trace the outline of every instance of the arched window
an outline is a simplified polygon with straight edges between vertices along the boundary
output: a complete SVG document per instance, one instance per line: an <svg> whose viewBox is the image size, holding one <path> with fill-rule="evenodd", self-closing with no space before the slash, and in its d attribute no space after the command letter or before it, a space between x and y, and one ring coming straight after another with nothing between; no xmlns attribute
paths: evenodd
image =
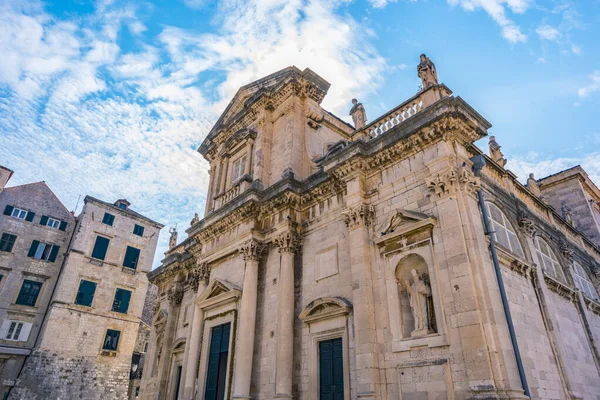
<svg viewBox="0 0 600 400"><path fill-rule="evenodd" d="M592 283L583 267L576 260L573 264L573 278L575 282L576 287L582 291L586 295L591 298L595 300L599 300L598 294Z"/></svg>
<svg viewBox="0 0 600 400"><path fill-rule="evenodd" d="M553 278L558 279L564 282L564 275L561 267L556 256L546 241L538 237L537 236L535 243L536 251L544 272Z"/></svg>
<svg viewBox="0 0 600 400"><path fill-rule="evenodd" d="M496 241L503 247L509 250L514 254L521 257L524 256L522 248L514 229L505 214L493 203L485 202L492 227L491 227L495 235Z"/></svg>

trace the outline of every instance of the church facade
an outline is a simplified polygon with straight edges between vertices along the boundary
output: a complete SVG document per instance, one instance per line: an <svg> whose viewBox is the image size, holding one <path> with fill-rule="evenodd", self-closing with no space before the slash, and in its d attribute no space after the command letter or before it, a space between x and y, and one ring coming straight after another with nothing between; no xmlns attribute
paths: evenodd
<svg viewBox="0 0 600 400"><path fill-rule="evenodd" d="M551 207L552 192L532 178L525 186L508 169L497 141L490 142L489 156L473 143L486 136L491 124L438 80L434 64L424 54L417 69L423 88L411 98L369 123L363 105L353 100L351 126L319 106L330 85L310 69L287 68L241 88L198 150L210 162L210 179L204 219L193 218L186 240L176 244L175 234L161 266L148 275L159 291L140 392L141 399L525 399L599 399L600 390L600 305L598 297L600 250L578 227L577 214ZM589 180L587 196L600 202L599 190Z"/></svg>

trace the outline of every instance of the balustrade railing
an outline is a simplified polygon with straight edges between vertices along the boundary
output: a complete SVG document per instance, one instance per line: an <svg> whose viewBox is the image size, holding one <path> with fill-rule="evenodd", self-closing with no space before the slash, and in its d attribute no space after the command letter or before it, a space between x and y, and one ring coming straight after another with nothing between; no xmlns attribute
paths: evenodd
<svg viewBox="0 0 600 400"><path fill-rule="evenodd" d="M219 208L225 204L232 200L240 194L240 190L241 182L236 184L231 188L221 195L215 198L215 208Z"/></svg>
<svg viewBox="0 0 600 400"><path fill-rule="evenodd" d="M405 102L400 105L378 119L372 122L363 128L363 130L368 138L372 139L377 137L393 128L422 110L424 106L423 102L422 93Z"/></svg>

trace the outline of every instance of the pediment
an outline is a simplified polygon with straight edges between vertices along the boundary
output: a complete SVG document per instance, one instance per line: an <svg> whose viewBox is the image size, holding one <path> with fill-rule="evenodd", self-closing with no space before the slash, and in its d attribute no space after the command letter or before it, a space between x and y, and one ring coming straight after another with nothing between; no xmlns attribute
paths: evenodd
<svg viewBox="0 0 600 400"><path fill-rule="evenodd" d="M309 303L299 315L299 318L306 323L310 323L316 321L349 314L352 310L352 306L350 302L340 297L325 297L323 298L319 298Z"/></svg>
<svg viewBox="0 0 600 400"><path fill-rule="evenodd" d="M168 315L168 313L166 310L160 309L156 314L153 320L153 321L152 325L156 328L157 328L166 323Z"/></svg>
<svg viewBox="0 0 600 400"><path fill-rule="evenodd" d="M236 286L224 280L214 279L209 284L195 302L202 308L207 308L219 304L235 301L241 296L241 290Z"/></svg>
<svg viewBox="0 0 600 400"><path fill-rule="evenodd" d="M408 234L421 228L435 225L436 219L428 215L415 211L400 209L391 211L385 223L376 230L376 237L374 240L377 244L399 236Z"/></svg>

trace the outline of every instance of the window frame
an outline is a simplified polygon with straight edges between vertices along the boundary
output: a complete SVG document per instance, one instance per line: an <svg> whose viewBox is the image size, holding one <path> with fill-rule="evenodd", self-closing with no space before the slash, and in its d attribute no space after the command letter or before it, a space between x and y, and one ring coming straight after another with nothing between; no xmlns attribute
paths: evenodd
<svg viewBox="0 0 600 400"><path fill-rule="evenodd" d="M105 212L102 219L102 224L104 224L110 226L114 226L115 217L116 216L108 212Z"/></svg>
<svg viewBox="0 0 600 400"><path fill-rule="evenodd" d="M97 281L82 278L79 280L79 284L73 301L73 304L84 307L91 307L93 306L93 302L95 298L95 294L97 290L98 285ZM79 295L83 282L87 282L95 284L94 285L94 290L92 294L91 295L91 299L89 303L90 304L83 304L78 302L78 299Z"/></svg>
<svg viewBox="0 0 600 400"><path fill-rule="evenodd" d="M15 300L15 304L18 305L30 307L36 307L37 301L39 300L42 290L43 286L43 282L36 281L29 279L23 279L19 291ZM33 304L29 304L21 303L19 302L22 297L29 296L33 296L30 294L26 295L22 294L23 290L24 290L24 286L26 283L30 284L35 283L33 284L39 285L37 292L35 295L35 300L34 298Z"/></svg>
<svg viewBox="0 0 600 400"><path fill-rule="evenodd" d="M17 218L18 219L25 220L28 212L29 211L16 207L15 206L11 212L11 217ZM15 215L15 211L16 213L18 215Z"/></svg>
<svg viewBox="0 0 600 400"><path fill-rule="evenodd" d="M135 224L134 223L134 228L132 233L137 236L142 237L143 237L144 231L145 231L145 227L141 225Z"/></svg>
<svg viewBox="0 0 600 400"><path fill-rule="evenodd" d="M502 209L492 202L488 201L485 201L486 210L488 215L488 219L492 230L490 233L494 235L495 242L516 256L524 259L524 251L517 232L505 213L502 210ZM493 210L501 216L502 221L498 221L494 218L494 214L492 212L492 207L496 209ZM499 238L502 238L506 237L507 242L505 243ZM515 243L511 243L511 235L514 239ZM498 231L502 231L502 235L498 235ZM518 248L514 248L516 242Z"/></svg>
<svg viewBox="0 0 600 400"><path fill-rule="evenodd" d="M578 261L574 261L572 270L573 272L573 278L575 285L583 294L592 299L596 301L600 300L597 289L596 289L584 268Z"/></svg>
<svg viewBox="0 0 600 400"><path fill-rule="evenodd" d="M114 312L122 314L128 314L129 308L130 308L133 291L128 289L117 287L115 290L113 298L113 302L111 306L111 311ZM128 292L129 294L129 298L127 302L127 308L123 311L121 311L122 299L123 301L122 297L119 301L119 305L118 309L115 309L115 304L117 301L117 295L119 291L124 292Z"/></svg>
<svg viewBox="0 0 600 400"><path fill-rule="evenodd" d="M231 181L231 185L235 184L240 178L244 176L244 173L247 160L247 154L244 153L237 158L233 161L232 162ZM237 172L236 170L236 165L238 170Z"/></svg>
<svg viewBox="0 0 600 400"><path fill-rule="evenodd" d="M117 352L120 344L121 335L121 331L116 329L112 329L108 328L109 329L106 329L104 338L102 344L102 350L105 351ZM117 333L116 340L116 344L113 349L111 345L111 348L107 348L106 342L110 331L112 333Z"/></svg>
<svg viewBox="0 0 600 400"><path fill-rule="evenodd" d="M126 248L123 258L122 266L131 270L137 270L138 265L139 267L139 262L141 258L141 249L136 247L127 245ZM126 265L126 260L128 259L128 255L129 249L137 250L137 259L135 259L135 261L134 266L132 266Z"/></svg>
<svg viewBox="0 0 600 400"><path fill-rule="evenodd" d="M53 229L54 229L58 230L60 226L61 221L57 219L50 217L49 216L46 225L47 226Z"/></svg>
<svg viewBox="0 0 600 400"><path fill-rule="evenodd" d="M565 277L563 268L550 244L544 239L538 236L537 235L534 241L535 250L542 267L542 271L552 278L565 282ZM542 250L542 243L547 250L548 254L544 254ZM548 263L552 268L550 272L547 267Z"/></svg>
<svg viewBox="0 0 600 400"><path fill-rule="evenodd" d="M92 247L92 249L90 255L91 258L101 261L105 261L108 253L108 250L110 246L111 239L107 237L100 235L96 235L96 238ZM100 238L105 240L107 241L106 248L104 251L103 258L95 257L94 254L96 250L96 246L98 245L98 241Z"/></svg>
<svg viewBox="0 0 600 400"><path fill-rule="evenodd" d="M8 232L3 232L1 236L0 237L0 251L11 253L14 248L14 246L18 237L18 236ZM10 237L13 237L14 239L11 244ZM4 242L4 246L2 245Z"/></svg>

